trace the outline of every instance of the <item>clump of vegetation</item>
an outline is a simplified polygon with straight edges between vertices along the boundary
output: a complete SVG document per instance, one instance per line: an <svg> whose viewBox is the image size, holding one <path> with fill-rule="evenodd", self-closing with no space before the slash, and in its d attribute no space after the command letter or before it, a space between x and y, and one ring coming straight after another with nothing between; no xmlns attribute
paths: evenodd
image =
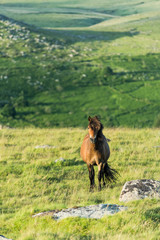
<svg viewBox="0 0 160 240"><path fill-rule="evenodd" d="M160 113L156 118L154 123L154 127L158 127L159 129L160 125Z"/></svg>
<svg viewBox="0 0 160 240"><path fill-rule="evenodd" d="M113 75L113 71L111 67L108 67L104 69L104 75L107 76Z"/></svg>
<svg viewBox="0 0 160 240"><path fill-rule="evenodd" d="M12 103L8 103L10 104L5 104L5 105L2 110L1 113L4 117L10 117L15 118L16 114L16 110L14 106L13 107Z"/></svg>
<svg viewBox="0 0 160 240"><path fill-rule="evenodd" d="M29 104L27 98L24 93L24 91L21 91L19 95L19 97L18 95L16 99L13 99L14 105L14 106L18 108L19 107L27 107Z"/></svg>

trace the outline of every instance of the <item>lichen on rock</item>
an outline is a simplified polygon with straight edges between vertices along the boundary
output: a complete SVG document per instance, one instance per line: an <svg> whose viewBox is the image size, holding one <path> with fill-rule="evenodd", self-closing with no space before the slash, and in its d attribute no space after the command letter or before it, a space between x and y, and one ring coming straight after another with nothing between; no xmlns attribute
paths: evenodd
<svg viewBox="0 0 160 240"><path fill-rule="evenodd" d="M138 180L134 180L126 182L124 185L120 195L120 199L118 200L125 202L135 200L143 199L148 197L149 198L160 198L160 181L157 181L149 179L142 179Z"/></svg>

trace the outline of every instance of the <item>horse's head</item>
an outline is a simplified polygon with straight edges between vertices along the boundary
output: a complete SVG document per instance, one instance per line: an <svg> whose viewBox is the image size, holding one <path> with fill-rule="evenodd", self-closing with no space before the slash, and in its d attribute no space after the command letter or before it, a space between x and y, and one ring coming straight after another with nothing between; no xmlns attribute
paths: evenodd
<svg viewBox="0 0 160 240"><path fill-rule="evenodd" d="M103 126L100 121L98 117L96 116L92 118L89 116L88 119L89 122L88 129L90 140L92 143L95 143L97 139L97 134L98 136L99 131L103 129Z"/></svg>

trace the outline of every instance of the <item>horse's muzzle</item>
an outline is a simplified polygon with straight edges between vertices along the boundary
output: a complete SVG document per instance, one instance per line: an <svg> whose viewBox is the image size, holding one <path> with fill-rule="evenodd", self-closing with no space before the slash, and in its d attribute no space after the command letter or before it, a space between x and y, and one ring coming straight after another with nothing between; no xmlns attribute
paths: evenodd
<svg viewBox="0 0 160 240"><path fill-rule="evenodd" d="M96 143L96 138L97 137L93 138L90 137L91 144L92 143Z"/></svg>

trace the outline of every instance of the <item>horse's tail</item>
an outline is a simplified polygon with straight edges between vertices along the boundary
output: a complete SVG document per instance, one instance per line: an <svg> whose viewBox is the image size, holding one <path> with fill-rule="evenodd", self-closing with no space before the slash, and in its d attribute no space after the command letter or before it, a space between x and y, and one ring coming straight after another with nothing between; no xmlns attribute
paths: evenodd
<svg viewBox="0 0 160 240"><path fill-rule="evenodd" d="M110 183L115 182L116 182L117 179L119 174L118 171L110 167L106 161L104 168L104 173L106 180L110 182Z"/></svg>

